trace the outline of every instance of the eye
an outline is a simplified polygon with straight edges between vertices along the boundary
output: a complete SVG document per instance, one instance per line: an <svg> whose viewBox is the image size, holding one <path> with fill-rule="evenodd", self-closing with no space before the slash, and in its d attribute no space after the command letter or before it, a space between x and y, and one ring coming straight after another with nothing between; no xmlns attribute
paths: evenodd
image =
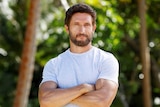
<svg viewBox="0 0 160 107"><path fill-rule="evenodd" d="M88 27L92 25L89 23L85 23L84 27L85 26Z"/></svg>
<svg viewBox="0 0 160 107"><path fill-rule="evenodd" d="M79 23L77 22L75 22L74 25L79 25Z"/></svg>

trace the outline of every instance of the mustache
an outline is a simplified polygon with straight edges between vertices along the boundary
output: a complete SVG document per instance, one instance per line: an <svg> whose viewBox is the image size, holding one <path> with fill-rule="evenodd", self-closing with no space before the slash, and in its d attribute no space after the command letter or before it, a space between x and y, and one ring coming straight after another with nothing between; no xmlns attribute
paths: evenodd
<svg viewBox="0 0 160 107"><path fill-rule="evenodd" d="M86 34L77 34L76 37L81 36L89 37L88 36L87 34Z"/></svg>

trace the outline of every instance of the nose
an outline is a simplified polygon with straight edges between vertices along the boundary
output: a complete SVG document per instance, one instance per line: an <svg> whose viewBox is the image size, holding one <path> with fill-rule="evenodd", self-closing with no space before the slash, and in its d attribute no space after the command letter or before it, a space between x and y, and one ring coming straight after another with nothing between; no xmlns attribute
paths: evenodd
<svg viewBox="0 0 160 107"><path fill-rule="evenodd" d="M85 34L85 27L84 26L80 26L79 32L83 34L84 32Z"/></svg>

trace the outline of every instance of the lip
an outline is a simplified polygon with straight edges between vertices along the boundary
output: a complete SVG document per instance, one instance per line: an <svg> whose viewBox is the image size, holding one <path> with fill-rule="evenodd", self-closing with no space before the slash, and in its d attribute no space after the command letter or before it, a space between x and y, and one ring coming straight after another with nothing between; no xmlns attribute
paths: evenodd
<svg viewBox="0 0 160 107"><path fill-rule="evenodd" d="M77 35L77 37L86 37L88 36L84 34L81 34Z"/></svg>
<svg viewBox="0 0 160 107"><path fill-rule="evenodd" d="M82 40L86 39L86 36L84 35L77 35L77 39Z"/></svg>

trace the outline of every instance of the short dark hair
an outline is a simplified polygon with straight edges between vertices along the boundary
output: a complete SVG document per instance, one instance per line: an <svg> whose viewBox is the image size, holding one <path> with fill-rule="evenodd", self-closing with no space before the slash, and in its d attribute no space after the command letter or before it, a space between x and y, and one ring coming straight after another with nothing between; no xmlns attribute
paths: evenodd
<svg viewBox="0 0 160 107"><path fill-rule="evenodd" d="M65 21L65 25L69 26L70 21L73 15L74 14L79 12L82 13L86 13L90 14L93 20L92 23L95 24L96 22L96 14L95 10L88 5L83 3L78 3L80 4L76 4L70 7L66 12Z"/></svg>

